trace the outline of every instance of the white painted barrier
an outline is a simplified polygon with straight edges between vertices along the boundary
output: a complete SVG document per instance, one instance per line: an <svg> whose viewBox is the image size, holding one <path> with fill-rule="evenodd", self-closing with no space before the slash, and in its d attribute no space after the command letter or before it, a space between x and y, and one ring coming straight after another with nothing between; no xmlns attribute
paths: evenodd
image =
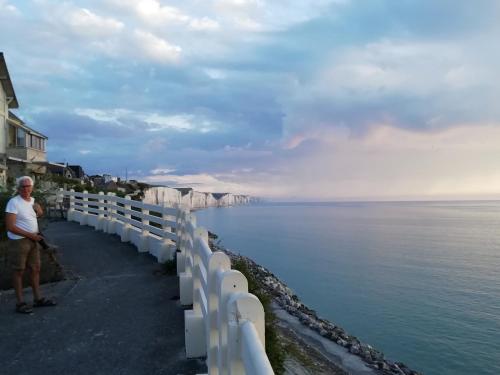
<svg viewBox="0 0 500 375"><path fill-rule="evenodd" d="M139 251L152 253L160 263L172 258L177 254L177 272L179 277L180 299L181 305L188 306L192 305L192 309L185 311L185 338L186 354L188 358L207 357L208 375L233 375L238 374L261 375L274 374L265 351L265 329L264 310L258 298L248 292L248 282L242 273L231 269L229 257L222 252L212 252L208 244L208 232L203 228L196 227L196 217L187 210L180 208L171 208L148 204L131 200L129 196L120 198L111 193L87 194L71 191L58 191L58 195L68 196L70 203L67 214L68 221L75 221L107 233L119 235L122 241L134 243Z"/></svg>
<svg viewBox="0 0 500 375"><path fill-rule="evenodd" d="M176 220L179 209L146 204L138 201L133 201L129 197L121 198L111 193L88 194L87 192L80 193L72 191L63 191L58 193L69 197L70 204L67 214L68 221L75 221L83 225L88 225L93 227L97 230L112 234L118 234L124 242L132 242L142 252L148 252L157 258L158 262L164 262L173 258L176 250L176 243L177 235L173 230L176 226Z"/></svg>

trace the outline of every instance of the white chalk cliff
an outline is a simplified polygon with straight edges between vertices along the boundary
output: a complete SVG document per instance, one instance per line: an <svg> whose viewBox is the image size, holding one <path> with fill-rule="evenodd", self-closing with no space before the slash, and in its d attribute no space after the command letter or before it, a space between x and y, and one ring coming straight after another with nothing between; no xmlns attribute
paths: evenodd
<svg viewBox="0 0 500 375"><path fill-rule="evenodd" d="M144 195L143 202L151 204L155 204L173 207L179 206L183 206L190 209L198 209L210 207L218 207L247 204L253 200L249 195L243 195L227 193L211 193L195 191L191 188L150 187L144 191Z"/></svg>

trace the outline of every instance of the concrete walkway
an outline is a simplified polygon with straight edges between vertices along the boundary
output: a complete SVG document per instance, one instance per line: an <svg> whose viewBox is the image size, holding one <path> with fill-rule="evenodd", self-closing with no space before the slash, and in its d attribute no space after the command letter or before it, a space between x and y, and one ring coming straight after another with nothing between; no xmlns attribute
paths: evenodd
<svg viewBox="0 0 500 375"><path fill-rule="evenodd" d="M175 297L179 294L177 276L163 276L155 259L148 254L139 254L133 245L121 243L118 236L108 235L74 223L59 221L50 224L45 233L51 242L60 246L59 260L68 272L69 279L58 283L44 285L42 289L45 296L55 297L59 303L56 307L37 308L32 315L14 314L15 297L12 291L0 292L0 373L4 375L17 374L187 374L206 373L206 366L203 360L187 360L185 356L183 310ZM25 289L26 301L31 302L31 293Z"/></svg>

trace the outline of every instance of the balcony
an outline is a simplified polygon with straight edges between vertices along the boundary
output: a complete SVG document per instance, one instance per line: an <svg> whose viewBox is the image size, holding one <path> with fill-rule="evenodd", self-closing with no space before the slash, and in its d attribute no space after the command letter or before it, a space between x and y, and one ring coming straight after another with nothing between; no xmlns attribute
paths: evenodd
<svg viewBox="0 0 500 375"><path fill-rule="evenodd" d="M17 146L9 146L7 149L7 158L21 159L18 161L25 161L30 163L37 162L43 162L47 161L46 156L46 151L38 149L29 147Z"/></svg>

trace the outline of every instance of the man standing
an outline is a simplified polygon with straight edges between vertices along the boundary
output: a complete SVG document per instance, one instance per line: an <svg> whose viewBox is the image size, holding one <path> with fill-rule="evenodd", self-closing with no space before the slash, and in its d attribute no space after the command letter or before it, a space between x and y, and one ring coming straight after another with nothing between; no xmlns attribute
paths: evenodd
<svg viewBox="0 0 500 375"><path fill-rule="evenodd" d="M32 313L32 307L24 302L22 281L25 268L28 266L31 271L31 284L33 292L34 302L33 307L54 306L56 303L52 300L41 297L39 285L40 277L40 254L37 242L43 239L39 232L37 217L43 214L41 207L35 203L31 195L33 188L33 180L28 176L24 176L17 179L16 183L17 187L18 195L10 199L6 207L6 225L9 241L8 248L10 261L13 269L13 285L15 290L17 302L16 307L16 312L23 313Z"/></svg>

